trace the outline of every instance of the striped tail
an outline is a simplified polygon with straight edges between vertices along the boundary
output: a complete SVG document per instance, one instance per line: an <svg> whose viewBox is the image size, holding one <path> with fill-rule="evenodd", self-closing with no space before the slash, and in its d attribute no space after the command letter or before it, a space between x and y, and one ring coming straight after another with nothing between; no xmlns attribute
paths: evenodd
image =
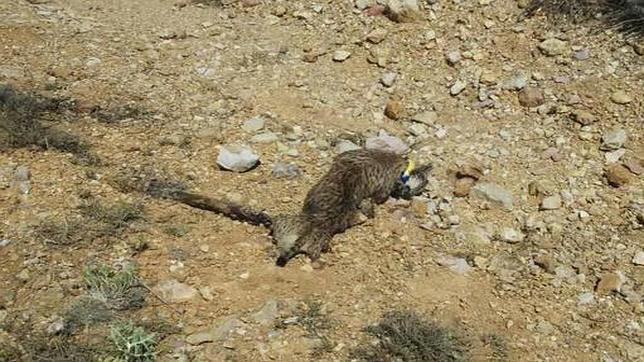
<svg viewBox="0 0 644 362"><path fill-rule="evenodd" d="M215 212L228 217L234 220L243 221L253 225L262 225L270 229L272 224L272 220L269 214L262 211L253 210L247 207L232 202L220 200L201 195L183 191L174 191L167 194L166 197L198 209Z"/></svg>

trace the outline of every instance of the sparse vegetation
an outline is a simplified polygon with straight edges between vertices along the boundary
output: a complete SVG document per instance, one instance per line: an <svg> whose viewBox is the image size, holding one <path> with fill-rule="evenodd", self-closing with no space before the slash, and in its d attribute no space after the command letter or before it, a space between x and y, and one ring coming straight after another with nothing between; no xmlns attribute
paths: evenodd
<svg viewBox="0 0 644 362"><path fill-rule="evenodd" d="M453 332L446 328L437 325L433 322L426 320L413 311L401 310L387 313L378 324L369 326L364 330L370 335L378 339L376 344L360 347L352 352L352 358L362 361L372 362L398 360L408 362L429 362L433 361L440 362L449 362L466 361L465 348Z"/></svg>
<svg viewBox="0 0 644 362"><path fill-rule="evenodd" d="M157 342L155 333L150 333L140 326L136 326L130 322L126 323L122 323L112 326L110 334L110 339L117 351L116 361L131 362L153 361L155 358L155 350Z"/></svg>
<svg viewBox="0 0 644 362"><path fill-rule="evenodd" d="M118 270L104 264L89 264L83 272L83 281L91 297L104 302L109 309L121 310L139 308L143 306L145 301L146 290L142 285L133 267L128 266Z"/></svg>
<svg viewBox="0 0 644 362"><path fill-rule="evenodd" d="M73 154L78 162L85 164L97 164L100 160L89 151L89 146L77 136L66 132L55 127L51 123L65 119L66 102L62 100L52 99L39 95L19 92L7 85L0 85L0 149L33 147L43 150L52 149Z"/></svg>
<svg viewBox="0 0 644 362"><path fill-rule="evenodd" d="M117 236L126 230L129 225L133 222L142 219L144 215L142 204L133 204L123 201L118 201L114 203L104 203L96 199L89 197L80 208L82 218L64 218L60 220L49 218L43 221L36 227L35 232L38 237L44 240L47 244L55 246L70 246L84 241L89 242L101 237Z"/></svg>
<svg viewBox="0 0 644 362"><path fill-rule="evenodd" d="M527 8L525 13L530 16L540 10L556 21L562 23L570 21L577 23L601 19L625 34L640 36L644 36L644 5L635 1L621 0L533 0Z"/></svg>
<svg viewBox="0 0 644 362"><path fill-rule="evenodd" d="M508 350L506 342L502 337L496 334L487 334L482 337L482 342L492 350L492 356L495 360L500 361L505 361L508 357Z"/></svg>
<svg viewBox="0 0 644 362"><path fill-rule="evenodd" d="M143 207L139 204L133 204L123 201L118 201L111 204L107 204L95 199L89 199L80 209L82 215L98 223L98 228L101 236L105 236L116 235L120 233L131 223L143 217Z"/></svg>
<svg viewBox="0 0 644 362"><path fill-rule="evenodd" d="M164 232L169 235L177 237L182 237L188 234L189 230L189 228L185 225L170 225L164 229Z"/></svg>
<svg viewBox="0 0 644 362"><path fill-rule="evenodd" d="M116 106L108 108L96 107L90 112L90 115L98 120L98 121L106 123L117 123L124 120L129 119L135 119L145 117L151 113L137 106L131 105L123 105L121 106Z"/></svg>
<svg viewBox="0 0 644 362"><path fill-rule="evenodd" d="M70 335L72 334L80 328L91 326L102 322L106 322L110 320L114 317L114 313L108 308L104 300L95 299L91 297L83 296L75 303L69 307L63 316L64 320L64 325L63 334Z"/></svg>
<svg viewBox="0 0 644 362"><path fill-rule="evenodd" d="M311 352L311 357L317 358L333 350L334 344L328 335L334 324L324 310L324 304L318 300L306 299L300 306L298 312L295 316L297 323L306 333L307 337L319 341L313 348ZM283 323L277 326L283 328L287 326Z"/></svg>

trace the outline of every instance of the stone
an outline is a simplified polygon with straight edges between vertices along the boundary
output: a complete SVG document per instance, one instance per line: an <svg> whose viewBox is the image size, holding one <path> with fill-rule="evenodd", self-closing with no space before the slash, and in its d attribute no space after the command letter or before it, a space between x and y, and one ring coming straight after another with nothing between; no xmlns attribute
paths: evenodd
<svg viewBox="0 0 644 362"><path fill-rule="evenodd" d="M559 194L555 194L544 198L541 203L540 208L542 210L555 210L560 208L562 204L562 200L560 195Z"/></svg>
<svg viewBox="0 0 644 362"><path fill-rule="evenodd" d="M543 41L538 45L538 49L546 56L556 56L561 55L567 52L569 48L568 49L568 44L564 41L554 38L550 38Z"/></svg>
<svg viewBox="0 0 644 362"><path fill-rule="evenodd" d="M254 133L262 129L265 125L265 121L263 118L259 117L255 117L245 121L242 126L243 130L250 133Z"/></svg>
<svg viewBox="0 0 644 362"><path fill-rule="evenodd" d="M416 197L413 197L410 204L410 208L413 214L417 217L422 218L427 216L428 210L428 200L427 198L415 196Z"/></svg>
<svg viewBox="0 0 644 362"><path fill-rule="evenodd" d="M585 48L583 49L582 49L573 53L573 58L576 60L582 61L586 60L590 58L590 53L589 49Z"/></svg>
<svg viewBox="0 0 644 362"><path fill-rule="evenodd" d="M610 186L616 187L620 187L626 185L631 182L631 177L630 173L627 168L619 164L609 164L605 170L605 175L608 182Z"/></svg>
<svg viewBox="0 0 644 362"><path fill-rule="evenodd" d="M401 23L412 22L416 20L420 17L420 9L417 0L388 0L385 9L385 15L392 21Z"/></svg>
<svg viewBox="0 0 644 362"><path fill-rule="evenodd" d="M556 264L552 258L551 256L547 255L536 255L533 260L535 264L543 269L547 272L553 274L555 274L556 270Z"/></svg>
<svg viewBox="0 0 644 362"><path fill-rule="evenodd" d="M528 76L523 72L516 72L508 79L503 82L502 88L506 90L520 90L526 87L528 80Z"/></svg>
<svg viewBox="0 0 644 362"><path fill-rule="evenodd" d="M470 178L475 180L479 180L483 175L483 170L479 167L474 165L468 164L465 165L460 167L456 172L456 177L459 178Z"/></svg>
<svg viewBox="0 0 644 362"><path fill-rule="evenodd" d="M346 140L341 140L336 144L335 149L338 154L353 150L361 149L361 147L350 141Z"/></svg>
<svg viewBox="0 0 644 362"><path fill-rule="evenodd" d="M427 125L433 125L436 121L438 117L436 112L432 111L425 111L416 114L410 119L414 122L416 122L421 123Z"/></svg>
<svg viewBox="0 0 644 362"><path fill-rule="evenodd" d="M383 74L380 80L381 83L386 87L392 87L394 83L397 78L397 74L392 72L388 72L388 73Z"/></svg>
<svg viewBox="0 0 644 362"><path fill-rule="evenodd" d="M470 192L470 196L486 200L494 203L499 204L507 211L511 211L513 209L513 205L514 199L511 193L506 190L500 186L496 184L487 182L482 182L477 184L472 188Z"/></svg>
<svg viewBox="0 0 644 362"><path fill-rule="evenodd" d="M610 98L612 102L613 102L620 105L624 105L629 103L632 102L632 97L628 94L622 90L618 90L612 94Z"/></svg>
<svg viewBox="0 0 644 362"><path fill-rule="evenodd" d="M453 66L457 64L461 61L462 57L460 52L458 51L449 51L445 56L448 63L448 64Z"/></svg>
<svg viewBox="0 0 644 362"><path fill-rule="evenodd" d="M14 174L14 180L20 182L29 181L31 176L30 169L26 166L18 166L15 171Z"/></svg>
<svg viewBox="0 0 644 362"><path fill-rule="evenodd" d="M618 271L614 272L608 272L603 274L600 279L596 286L596 293L604 295L609 294L613 292L620 292L620 291L625 280L624 276L621 272Z"/></svg>
<svg viewBox="0 0 644 362"><path fill-rule="evenodd" d="M274 164L273 168L271 172L271 175L276 178L282 178L291 179L299 177L301 173L297 165L292 163L283 163L279 162Z"/></svg>
<svg viewBox="0 0 644 362"><path fill-rule="evenodd" d="M338 50L334 52L333 56L333 60L337 62L342 62L348 59L351 55L351 53L347 51L343 50Z"/></svg>
<svg viewBox="0 0 644 362"><path fill-rule="evenodd" d="M179 303L188 301L194 298L198 295L198 291L194 288L186 284L178 282L177 280L171 279L159 282L153 290L162 298L169 303Z"/></svg>
<svg viewBox="0 0 644 362"><path fill-rule="evenodd" d="M57 317L47 328L47 333L51 335L55 335L59 334L66 328L65 321L62 317Z"/></svg>
<svg viewBox="0 0 644 362"><path fill-rule="evenodd" d="M625 130L620 128L614 128L607 132L602 135L602 143L600 149L604 151L612 151L620 149L624 144L627 140L627 135Z"/></svg>
<svg viewBox="0 0 644 362"><path fill-rule="evenodd" d="M259 161L259 156L255 154L253 150L249 147L235 144L222 145L217 160L217 164L221 167L228 170L236 172L244 172L249 170L256 166Z"/></svg>
<svg viewBox="0 0 644 362"><path fill-rule="evenodd" d="M455 181L454 190L454 196L459 197L464 197L468 195L469 194L472 187L475 183L475 179L468 177L463 177L465 178L460 178Z"/></svg>
<svg viewBox="0 0 644 362"><path fill-rule="evenodd" d="M364 10L373 5L374 5L375 1L376 0L356 0L355 3L355 7L359 10Z"/></svg>
<svg viewBox="0 0 644 362"><path fill-rule="evenodd" d="M404 108L401 102L397 100L393 99L390 99L385 106L384 115L393 120L397 120L401 118L402 118L404 112Z"/></svg>
<svg viewBox="0 0 644 362"><path fill-rule="evenodd" d="M488 85L496 85L498 82L501 75L498 71L494 70L496 71L486 70L488 71L483 71L480 77L479 81L481 84ZM527 78L526 81L527 83Z"/></svg>
<svg viewBox="0 0 644 362"><path fill-rule="evenodd" d="M632 260L632 263L636 265L640 266L644 265L644 251L638 251L634 256Z"/></svg>
<svg viewBox="0 0 644 362"><path fill-rule="evenodd" d="M472 270L472 268L467 262L464 258L457 257L448 255L444 255L437 258L437 263L442 266L447 267L453 272L460 275L464 275Z"/></svg>
<svg viewBox="0 0 644 362"><path fill-rule="evenodd" d="M458 80L450 87L450 95L455 96L459 94L465 89L467 85L464 81Z"/></svg>
<svg viewBox="0 0 644 362"><path fill-rule="evenodd" d="M596 117L591 113L587 111L583 110L575 110L571 115L573 120L583 126L587 126L592 124L596 122Z"/></svg>
<svg viewBox="0 0 644 362"><path fill-rule="evenodd" d="M225 320L220 326L204 330L188 335L186 339L186 342L192 345L198 345L213 342L221 342L227 340L232 333L232 332L245 326L245 324L236 318L232 317Z"/></svg>
<svg viewBox="0 0 644 362"><path fill-rule="evenodd" d="M385 29L379 28L377 28L368 33L366 37L367 41L368 41L374 44L378 44L382 42L386 37L388 33Z"/></svg>
<svg viewBox="0 0 644 362"><path fill-rule="evenodd" d="M503 241L511 244L518 243L524 240L525 236L523 233L515 229L504 227L499 234L499 238Z"/></svg>
<svg viewBox="0 0 644 362"><path fill-rule="evenodd" d="M605 153L605 158L607 163L615 163L617 162L625 155L626 151L625 149L618 149L618 150L610 152Z"/></svg>
<svg viewBox="0 0 644 362"><path fill-rule="evenodd" d="M278 316L278 301L273 299L268 299L264 304L261 310L255 313L251 316L253 320L257 323L261 325L267 325L273 323Z"/></svg>
<svg viewBox="0 0 644 362"><path fill-rule="evenodd" d="M365 142L365 149L374 149L392 152L402 155L408 151L409 147L404 141L397 137L389 135L386 131L381 130L377 136L373 137L369 137Z"/></svg>
<svg viewBox="0 0 644 362"><path fill-rule="evenodd" d="M580 305L585 305L592 304L594 301L594 293L592 292L581 292L577 297L577 304Z"/></svg>
<svg viewBox="0 0 644 362"><path fill-rule="evenodd" d="M641 160L634 158L629 158L624 162L624 166L632 173L636 175L639 175L644 174L644 164Z"/></svg>
<svg viewBox="0 0 644 362"><path fill-rule="evenodd" d="M545 99L543 94L539 88L533 87L526 87L518 93L518 100L520 104L524 107L528 107L530 108L537 107L545 103Z"/></svg>
<svg viewBox="0 0 644 362"><path fill-rule="evenodd" d="M278 141L278 137L275 133L268 131L269 132L264 132L253 136L250 141L253 143L273 143L277 141Z"/></svg>

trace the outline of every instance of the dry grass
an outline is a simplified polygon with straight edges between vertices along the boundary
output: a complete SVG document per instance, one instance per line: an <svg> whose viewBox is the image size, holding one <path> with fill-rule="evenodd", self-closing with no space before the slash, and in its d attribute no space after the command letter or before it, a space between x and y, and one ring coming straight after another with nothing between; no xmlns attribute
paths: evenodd
<svg viewBox="0 0 644 362"><path fill-rule="evenodd" d="M52 246L72 246L85 242L89 243L98 238L118 236L125 232L131 224L144 218L144 211L142 205L119 201L108 203L89 197L80 208L81 218L65 218L61 220L52 218L44 220L36 227L35 232L36 236Z"/></svg>
<svg viewBox="0 0 644 362"><path fill-rule="evenodd" d="M377 339L377 343L360 347L352 352L352 358L362 361L377 362L382 362L395 360L409 362L429 362L433 361L440 362L449 362L466 361L465 348L453 332L421 317L417 313L410 311L394 311L386 314L378 324L366 327L365 332Z"/></svg>
<svg viewBox="0 0 644 362"><path fill-rule="evenodd" d="M525 14L530 17L538 12L542 12L558 24L566 24L570 22L574 24L591 21L602 20L609 26L629 36L644 37L644 1L640 0L533 0L530 5L526 8ZM599 30L603 30L600 26Z"/></svg>
<svg viewBox="0 0 644 362"><path fill-rule="evenodd" d="M0 149L21 148L32 148L38 150L47 150L52 149L73 154L78 162L85 164L97 164L101 161L89 151L89 145L76 136L58 128L54 125L68 119L69 107L65 100L52 99L40 95L18 91L8 85L0 85Z"/></svg>

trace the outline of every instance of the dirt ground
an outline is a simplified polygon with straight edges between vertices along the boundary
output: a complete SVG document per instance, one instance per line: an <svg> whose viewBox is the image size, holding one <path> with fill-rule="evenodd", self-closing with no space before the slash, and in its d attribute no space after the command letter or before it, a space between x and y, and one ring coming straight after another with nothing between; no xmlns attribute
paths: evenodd
<svg viewBox="0 0 644 362"><path fill-rule="evenodd" d="M131 320L158 332L157 361L346 361L357 347L374 341L363 329L389 311L407 307L454 331L467 347L467 358L474 361L644 361L644 60L641 43L595 24L557 27L540 16L516 22L521 10L513 0L424 1L414 22L396 22L381 14L377 6L358 10L354 1L27 0L0 1L0 83L41 98L67 100L44 124L45 134L55 129L78 138L88 149L80 153L39 138L42 147L6 147L0 154L0 343L8 360L45 360L46 349L62 350L53 341L98 347L107 344L108 323L88 325L64 337L54 325L87 293L82 270L96 259L111 265L133 262L150 292L143 307L116 312L116 319ZM410 203L391 200L378 208L376 218L333 238L332 251L313 265L302 255L283 268L275 267L276 251L266 230L119 187L119 180L151 170L173 176L202 194L239 200L272 213L297 211L309 187L325 172L343 140L361 144L382 129L412 145L417 159L435 164L426 193ZM141 205L142 216L109 230L91 226L82 208L88 199ZM220 144L247 143L260 157L260 166L240 174L220 169L216 162ZM46 222L78 229L62 243L42 230ZM293 178L274 177L273 166L281 162L295 164L301 173ZM245 129L243 123L258 116L266 121L262 131ZM58 360L84 360L87 353L73 349ZM505 205L483 186L497 185ZM308 326L302 312L320 320ZM476 184L470 192L462 176ZM387 103L397 112L384 115ZM34 353L36 341L46 346Z"/></svg>

